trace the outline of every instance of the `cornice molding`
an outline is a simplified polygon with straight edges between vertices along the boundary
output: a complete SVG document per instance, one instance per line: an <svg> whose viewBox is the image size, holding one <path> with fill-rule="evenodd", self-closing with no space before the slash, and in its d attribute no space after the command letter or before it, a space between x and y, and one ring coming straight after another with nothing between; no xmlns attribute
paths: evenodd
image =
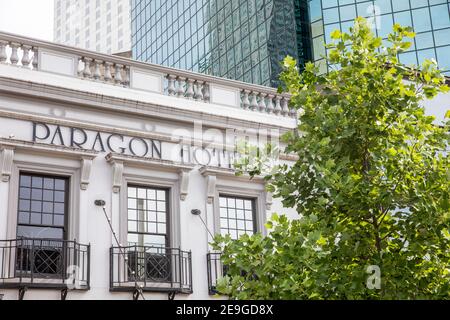
<svg viewBox="0 0 450 320"><path fill-rule="evenodd" d="M91 172L93 161L98 154L98 151L77 149L61 146L51 145L34 142L31 142L14 139L8 139L0 138L0 177L3 182L8 182L10 178L14 159L14 155L16 151L42 153L46 155L51 155L76 159L80 161L80 190L87 190L90 182Z"/></svg>
<svg viewBox="0 0 450 320"><path fill-rule="evenodd" d="M99 153L98 151L78 149L62 146L53 145L36 142L25 141L21 140L13 139L6 139L0 137L0 148L10 147L16 150L24 151L41 152L45 152L46 155L50 154L70 157L80 159L88 159L93 160Z"/></svg>
<svg viewBox="0 0 450 320"><path fill-rule="evenodd" d="M263 124L256 122L221 116L171 107L158 104L146 103L136 100L130 100L86 92L60 87L3 77L0 77L0 92L16 96L24 96L53 101L58 102L69 102L74 105L91 107L121 113L126 113L135 115L155 118L167 121L185 123L192 123L195 121L202 121L205 127L225 129L234 128L271 129L278 129L282 134L292 129L273 124L274 125ZM277 119L273 119L275 124Z"/></svg>
<svg viewBox="0 0 450 320"><path fill-rule="evenodd" d="M106 161L110 163L121 162L125 165L129 165L133 166L142 167L161 170L165 170L177 172L180 172L180 170L189 172L195 168L195 164L184 164L168 160L161 160L157 159L145 158L134 156L115 153L110 153L105 156Z"/></svg>
<svg viewBox="0 0 450 320"><path fill-rule="evenodd" d="M265 183L265 181L263 177L259 177L259 176L252 178L248 175L246 175L236 176L235 171L236 170L231 169L212 167L206 166L204 166L199 169L199 171L204 177L213 176L225 178L233 178L236 180L258 183Z"/></svg>

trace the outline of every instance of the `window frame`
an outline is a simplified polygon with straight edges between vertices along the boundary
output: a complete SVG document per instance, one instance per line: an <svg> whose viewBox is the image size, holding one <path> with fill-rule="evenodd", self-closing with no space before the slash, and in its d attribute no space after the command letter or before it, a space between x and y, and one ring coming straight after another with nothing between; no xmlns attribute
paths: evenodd
<svg viewBox="0 0 450 320"><path fill-rule="evenodd" d="M66 195L68 198L67 203L66 222L66 234L65 236L67 240L80 239L80 219L79 200L81 195L79 190L81 178L80 171L79 160L76 160L76 166L73 160L58 158L61 163L57 166L50 166L35 162L23 161L24 158L28 159L30 155L23 153L15 153L15 158L13 168L9 185L7 223L7 232L6 234L8 239L17 239L18 212L19 186L20 172L24 172L31 174L54 176L60 176L68 179L68 187L69 191Z"/></svg>
<svg viewBox="0 0 450 320"><path fill-rule="evenodd" d="M263 236L267 235L267 231L265 227L265 224L267 220L267 194L265 190L265 184L262 182L251 182L227 178L217 177L214 199L213 210L213 226L214 234L219 235L221 234L220 221L220 195L225 195L242 198L254 199L254 223L256 226L255 234L260 232Z"/></svg>
<svg viewBox="0 0 450 320"><path fill-rule="evenodd" d="M119 207L113 206L113 225L114 219L118 219L119 239L121 244L128 244L128 186L131 185L164 189L168 190L168 200L167 205L168 213L167 224L169 236L168 248L181 248L181 242L180 201L180 179L177 172L156 172L152 170L145 170L124 164L124 172L122 178L122 186L119 192ZM116 198L113 193L113 204Z"/></svg>
<svg viewBox="0 0 450 320"><path fill-rule="evenodd" d="M244 196L239 195L235 194L223 193L219 192L219 210L218 215L219 213L219 219L223 219L221 215L220 209L223 209L220 205L220 199L223 198L228 199L232 198L236 200L251 201L252 205L252 219L253 231L252 229L253 234L259 233L258 232L258 227L257 220L258 222L257 211L257 203L258 199L254 197ZM222 235L222 229L221 225L219 225L220 232ZM237 231L239 230L237 227L233 229ZM244 217L244 222L248 221ZM229 227L228 230L228 235L230 230L230 228ZM227 217L227 221L231 219ZM229 208L227 203L227 209ZM237 221L237 218L233 220ZM245 234L249 234L246 231ZM245 208L244 210L244 215L245 213Z"/></svg>
<svg viewBox="0 0 450 320"><path fill-rule="evenodd" d="M165 244L164 248L171 247L171 224L172 220L170 216L171 210L171 201L170 203L171 195L171 189L166 187L156 186L152 184L139 184L130 182L126 184L126 203L127 211L126 209L127 230L126 234L127 240L127 247L128 245L128 236L130 233L135 234L151 235L162 236L163 234L152 233L148 232L130 232L128 226L129 217L129 213L128 200L129 200L128 193L128 187L137 188L142 188L148 190L150 189L158 191L165 191L166 213L165 211L166 218L166 222ZM148 199L145 200L148 201ZM148 221L145 222L148 223Z"/></svg>
<svg viewBox="0 0 450 320"><path fill-rule="evenodd" d="M69 234L69 210L70 206L71 184L70 182L71 180L70 176L63 175L57 174L41 173L37 172L30 172L27 170L19 170L18 174L17 195L17 208L16 213L17 217L16 230L16 236L17 238L19 226L26 226L47 228L63 229L62 238L56 240L69 240L68 236ZM64 181L65 186L64 191L64 221L63 226L53 226L41 224L26 224L20 223L19 219L20 205L20 188L22 187L20 183L20 179L23 175L33 177L48 178L65 180ZM30 190L34 189L33 188L31 183L31 185ZM30 201L32 201L32 198L30 194ZM56 189L52 188L54 193ZM55 203L54 199L51 203ZM45 213L41 212L41 216ZM44 202L43 200L40 202Z"/></svg>

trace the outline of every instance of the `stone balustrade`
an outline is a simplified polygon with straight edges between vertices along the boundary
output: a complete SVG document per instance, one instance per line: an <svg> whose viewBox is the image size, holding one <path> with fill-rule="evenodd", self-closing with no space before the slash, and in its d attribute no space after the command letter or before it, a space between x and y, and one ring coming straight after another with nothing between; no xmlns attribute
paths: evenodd
<svg viewBox="0 0 450 320"><path fill-rule="evenodd" d="M78 76L85 79L89 79L97 81L119 85L126 87L130 87L130 67L129 65L112 62L108 61L109 60L91 58L86 56L78 57Z"/></svg>
<svg viewBox="0 0 450 320"><path fill-rule="evenodd" d="M0 38L0 63L6 64L10 64L16 66L33 69L37 69L38 65L38 52L36 47L19 42L5 41Z"/></svg>
<svg viewBox="0 0 450 320"><path fill-rule="evenodd" d="M290 94L279 94L276 89L182 70L137 61L113 55L108 55L53 43L0 32L0 64L6 64L39 71L53 73L116 86L166 95L171 97L224 106L277 117L296 118L297 111L289 106Z"/></svg>
<svg viewBox="0 0 450 320"><path fill-rule="evenodd" d="M272 114L279 116L288 117L294 117L297 115L297 111L293 108L289 108L289 96L284 94L270 93L252 90L245 89L241 91L241 108L245 110L249 110L257 112Z"/></svg>
<svg viewBox="0 0 450 320"><path fill-rule="evenodd" d="M210 102L210 89L209 85L206 81L198 80L194 78L189 78L181 76L174 74L168 74L166 77L167 82L166 91L168 95L180 98L184 98L193 100L206 102Z"/></svg>

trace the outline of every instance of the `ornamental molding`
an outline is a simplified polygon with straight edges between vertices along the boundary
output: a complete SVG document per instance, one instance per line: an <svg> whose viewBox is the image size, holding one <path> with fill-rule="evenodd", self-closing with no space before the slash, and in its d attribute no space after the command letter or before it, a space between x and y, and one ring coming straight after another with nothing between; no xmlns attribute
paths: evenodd
<svg viewBox="0 0 450 320"><path fill-rule="evenodd" d="M0 144L0 177L1 181L6 183L10 181L11 173L12 175L13 165L14 153L14 149L13 147L5 146L1 146Z"/></svg>
<svg viewBox="0 0 450 320"><path fill-rule="evenodd" d="M91 170L92 168L93 158L84 156L81 160L81 171L80 186L81 190L87 190L88 186L90 182Z"/></svg>
<svg viewBox="0 0 450 320"><path fill-rule="evenodd" d="M211 175L207 176L207 202L208 204L212 204L214 200L216 192L216 187L217 177L214 175Z"/></svg>
<svg viewBox="0 0 450 320"><path fill-rule="evenodd" d="M123 114L130 114L161 119L167 121L187 123L191 124L195 120L203 122L204 126L225 129L232 127L246 127L256 129L279 129L281 133L294 129L294 125L287 127L280 127L279 123L279 119L274 118L273 124L264 124L254 121L245 120L217 115L201 113L159 104L126 99L116 97L97 94L44 84L31 82L15 79L0 77L0 90L16 94L16 96L24 95L44 99L66 103L70 102L76 105L95 107L95 108L119 112ZM172 97L161 95L165 99L174 99Z"/></svg>
<svg viewBox="0 0 450 320"><path fill-rule="evenodd" d="M180 178L180 197L181 201L185 201L188 195L189 185L190 174L189 171L185 170L180 170L179 174Z"/></svg>

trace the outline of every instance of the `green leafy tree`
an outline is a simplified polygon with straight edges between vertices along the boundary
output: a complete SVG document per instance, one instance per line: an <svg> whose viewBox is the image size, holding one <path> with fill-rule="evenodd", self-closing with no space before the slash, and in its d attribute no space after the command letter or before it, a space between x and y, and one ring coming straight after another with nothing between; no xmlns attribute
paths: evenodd
<svg viewBox="0 0 450 320"><path fill-rule="evenodd" d="M266 175L268 190L281 199L285 207L296 209L300 218L292 221L276 214L267 224L269 235L244 236L234 242L228 236L215 238L214 249L223 251L222 260L228 267L227 276L219 281L218 290L234 299L430 299L450 297L450 211L449 207L450 173L448 149L450 122L436 124L434 117L426 115L419 103L449 89L434 61L425 61L417 70L400 65L397 56L412 45L405 39L415 37L410 28L395 25L388 39L389 45L384 47L380 38L375 37L365 20L359 17L348 33L332 32L334 43L329 46L328 63L335 68L323 75L310 63L300 75L294 59L286 57L281 78L292 97L291 103L299 110L299 129L283 137L287 153L297 155L299 159L290 165L280 164L269 174L261 172L261 161L252 161L252 157L245 157L236 165L238 170L253 175Z"/></svg>

